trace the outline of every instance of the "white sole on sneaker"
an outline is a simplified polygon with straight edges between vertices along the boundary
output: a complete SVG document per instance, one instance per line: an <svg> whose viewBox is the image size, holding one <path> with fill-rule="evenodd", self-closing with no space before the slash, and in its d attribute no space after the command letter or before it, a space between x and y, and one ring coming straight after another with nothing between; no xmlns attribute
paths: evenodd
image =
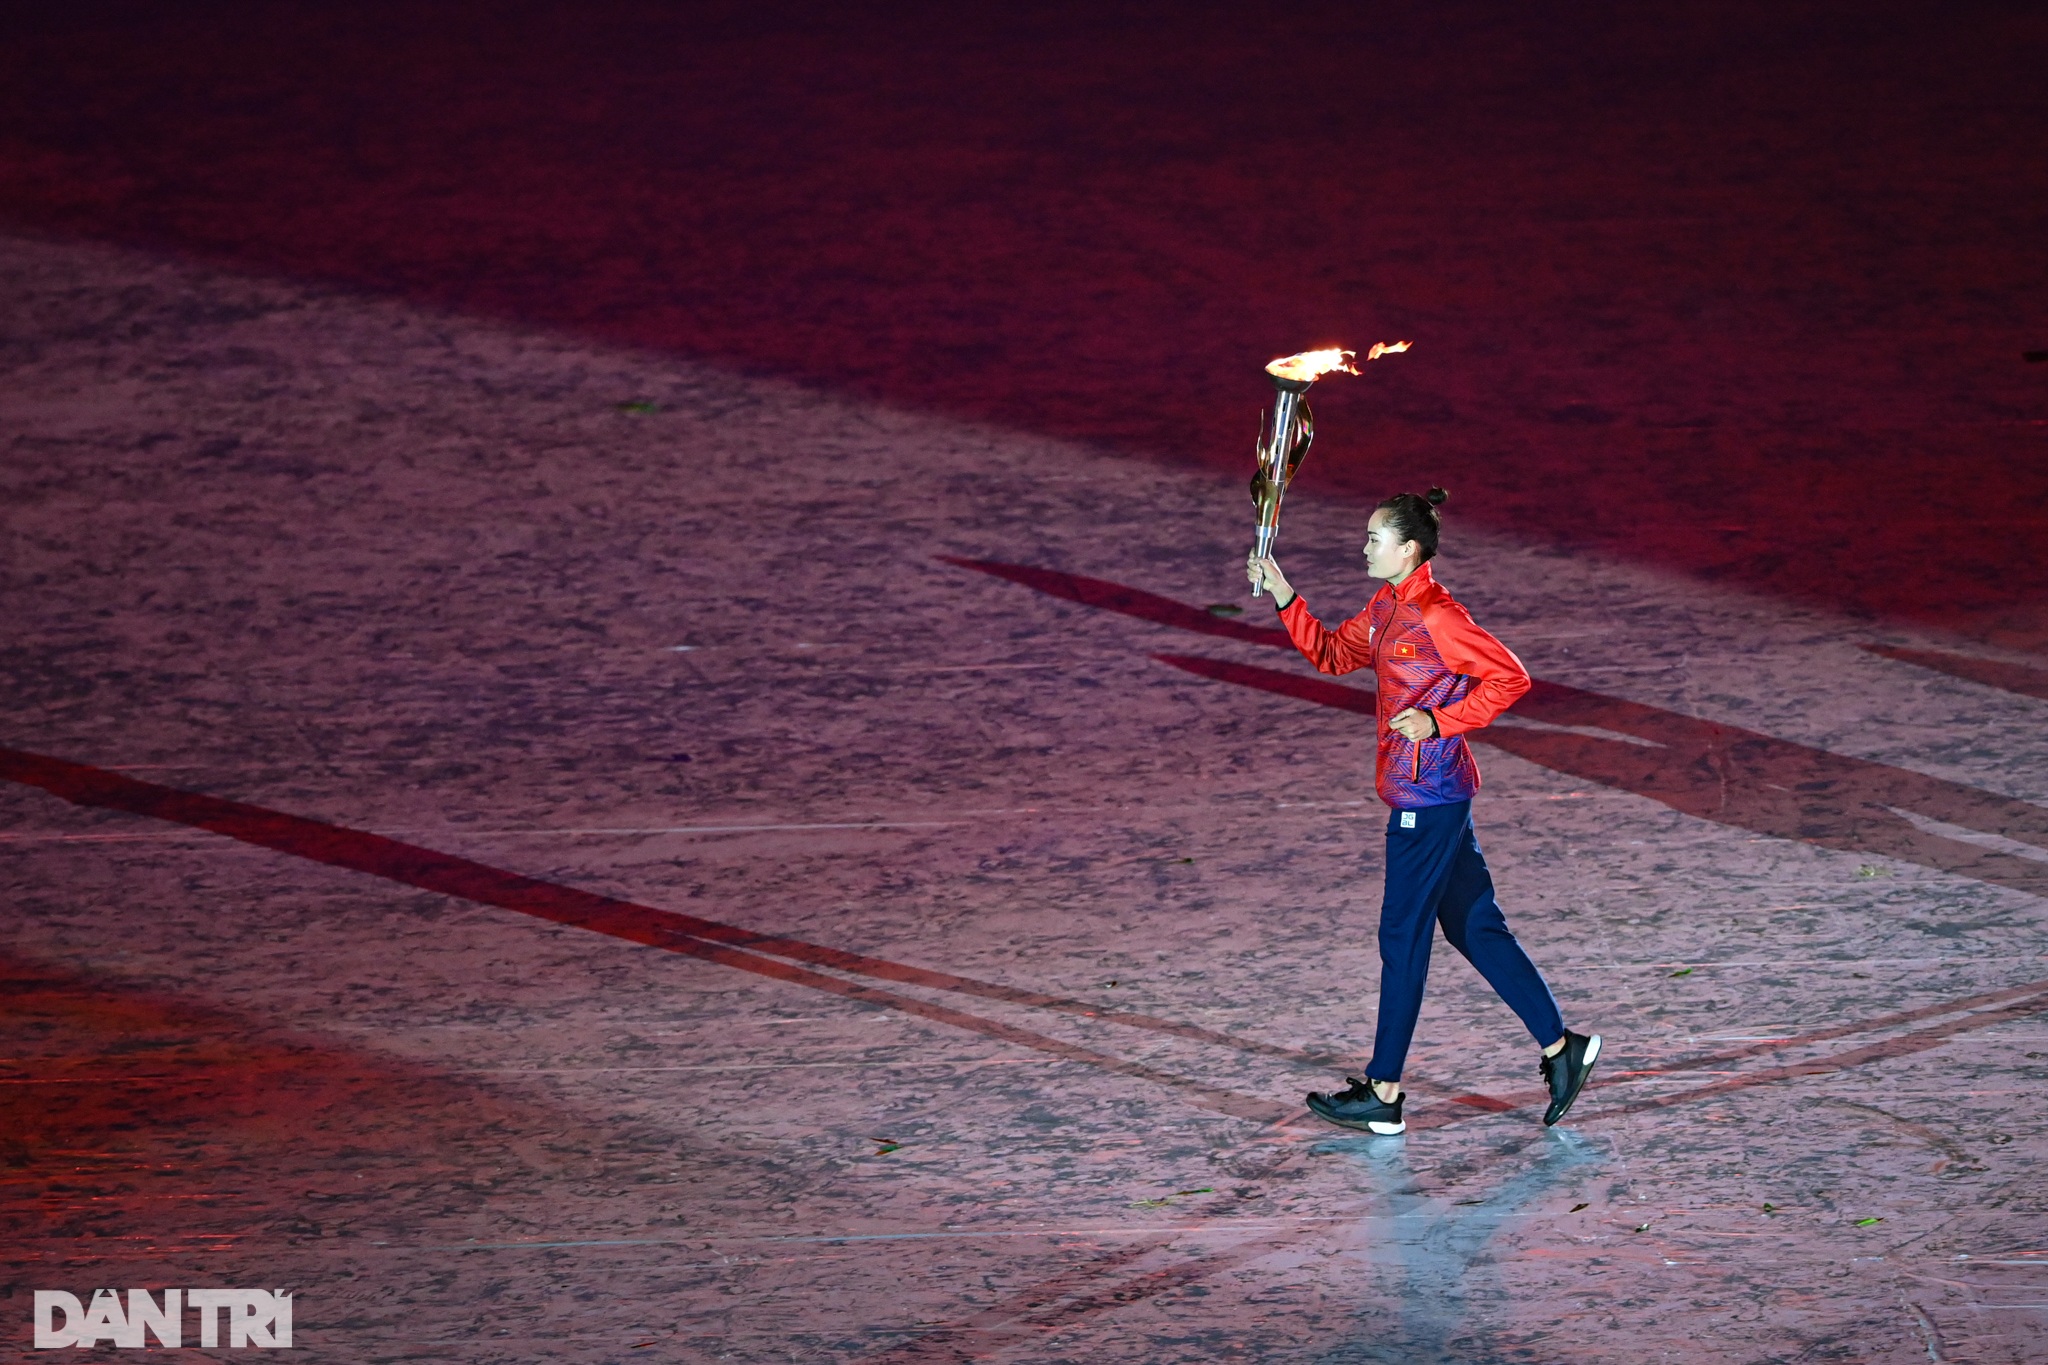
<svg viewBox="0 0 2048 1365"><path fill-rule="evenodd" d="M1331 1114L1318 1107L1313 1100L1326 1098L1322 1096L1312 1096L1308 1108L1311 1113L1327 1122L1354 1131L1367 1132L1377 1136L1395 1136L1405 1132L1405 1119L1360 1121Z"/></svg>

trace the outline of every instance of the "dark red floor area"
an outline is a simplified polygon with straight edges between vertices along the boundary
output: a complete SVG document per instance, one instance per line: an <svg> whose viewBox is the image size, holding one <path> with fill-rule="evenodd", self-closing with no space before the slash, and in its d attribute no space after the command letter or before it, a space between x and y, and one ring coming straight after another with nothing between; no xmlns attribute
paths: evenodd
<svg viewBox="0 0 2048 1365"><path fill-rule="evenodd" d="M1354 1138L1299 1107L1358 1066L1374 1031L1383 809L1371 796L1373 692L1292 656L1240 576L1249 519L1237 470L1147 460L522 325L79 239L0 234L0 906L0 1338L31 1351L38 1296L70 1295L93 1342L101 1287L288 1290L303 1360L595 1365L622 1360L1294 1365L1368 1360L2031 1365L2048 1357L2042 1084L2048 1080L2048 741L2041 662L1460 524L1446 540L1445 577L1539 682L1474 742L1486 774L1475 817L1512 922L1574 1026L1604 1035L1600 1074L1564 1124L1545 1129L1535 1046L1479 975L1441 949L1412 1060L1406 1138ZM1352 556L1358 512L1323 486L1287 509L1289 570L1327 620L1370 587Z"/></svg>
<svg viewBox="0 0 2048 1365"><path fill-rule="evenodd" d="M1302 487L1320 497L1443 481L1472 522L2024 650L2048 647L2048 369L2020 359L2048 338L2048 17L2029 5L1708 4L1527 9L1502 5L1053 6L985 14L946 7L671 6L612 2L572 5L68 7L0 16L0 218L15 228L117 241L676 353L1237 474L1247 466L1264 358L1311 343L1415 339L1414 352L1317 391L1324 435Z"/></svg>

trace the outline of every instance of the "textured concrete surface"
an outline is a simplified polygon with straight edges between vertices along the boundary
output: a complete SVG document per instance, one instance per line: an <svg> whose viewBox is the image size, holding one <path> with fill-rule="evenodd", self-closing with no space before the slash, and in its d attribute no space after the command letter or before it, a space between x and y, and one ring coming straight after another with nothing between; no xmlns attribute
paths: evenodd
<svg viewBox="0 0 2048 1365"><path fill-rule="evenodd" d="M2048 746L2039 661L1467 525L1455 493L1442 576L1545 682L1482 749L1481 832L1514 923L1576 1023L1610 1039L1600 1079L1564 1130L1541 1129L1533 1050L1465 965L1441 956L1413 1065L1412 1135L1387 1144L1316 1127L1297 1100L1362 1057L1371 1031L1379 828L1359 693L1276 650L1239 571L1250 517L1240 480L518 328L115 251L17 236L0 240L0 392L7 532L0 853L4 889L6 1341L26 1352L32 1289L221 1284L294 1288L297 1350L314 1361L2036 1361L2048 1356L2047 962ZM1357 507L1306 495L1290 503L1282 559L1326 619L1363 602Z"/></svg>
<svg viewBox="0 0 2048 1365"><path fill-rule="evenodd" d="M66 239L119 243L781 378L1239 477L1255 425L1239 394L1247 367L1310 345L1416 339L1417 349L1366 384L1318 391L1324 434L1304 487L1371 495L1425 463L1460 493L1463 524L1547 545L1606 553L1869 620L1909 620L2015 650L2048 653L2048 371L2021 358L2048 345L2048 11L2012 0L1589 0L1561 9L1475 0L1297 0L1283 6L1141 0L1040 0L1028 5L607 0L359 0L347 6L211 0L203 18L140 0L69 0L0 9L0 225Z"/></svg>

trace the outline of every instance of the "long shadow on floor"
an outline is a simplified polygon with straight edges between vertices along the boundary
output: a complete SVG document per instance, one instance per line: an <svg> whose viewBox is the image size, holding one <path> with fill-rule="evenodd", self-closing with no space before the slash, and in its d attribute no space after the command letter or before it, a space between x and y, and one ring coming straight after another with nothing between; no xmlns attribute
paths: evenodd
<svg viewBox="0 0 2048 1365"><path fill-rule="evenodd" d="M1766 836L1903 861L2040 896L2048 896L2048 851L2039 859L2002 846L2008 842L2048 850L2048 809L1922 773L1832 752L1566 685L1538 680L1506 719L1469 737L1568 775L1651 799L1683 813ZM1006 579L1048 595L1181 630L1292 651L1285 633L1215 618L1199 608L1120 584L1038 567L949 558L950 563ZM1201 656L1154 654L1159 661L1209 679L1376 718L1378 701L1372 691L1301 674Z"/></svg>

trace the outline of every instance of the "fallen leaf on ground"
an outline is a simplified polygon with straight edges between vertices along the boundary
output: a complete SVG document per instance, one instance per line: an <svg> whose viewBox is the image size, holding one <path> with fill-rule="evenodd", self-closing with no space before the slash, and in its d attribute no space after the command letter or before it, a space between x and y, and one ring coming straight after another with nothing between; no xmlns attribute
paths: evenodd
<svg viewBox="0 0 2048 1365"><path fill-rule="evenodd" d="M1691 975L1694 969L1690 967L1686 967L1669 973L1670 978L1679 978Z"/></svg>
<svg viewBox="0 0 2048 1365"><path fill-rule="evenodd" d="M1873 1225L1885 1220L1880 1216L1873 1216L1860 1219L1855 1221L1854 1226L1861 1227Z"/></svg>
<svg viewBox="0 0 2048 1365"><path fill-rule="evenodd" d="M902 1144L888 1139L872 1138L868 1140L878 1143L878 1148L874 1155L880 1156L888 1154L901 1149Z"/></svg>
<svg viewBox="0 0 2048 1365"><path fill-rule="evenodd" d="M1587 1203L1580 1203L1573 1206L1570 1212L1577 1213L1591 1206Z"/></svg>

